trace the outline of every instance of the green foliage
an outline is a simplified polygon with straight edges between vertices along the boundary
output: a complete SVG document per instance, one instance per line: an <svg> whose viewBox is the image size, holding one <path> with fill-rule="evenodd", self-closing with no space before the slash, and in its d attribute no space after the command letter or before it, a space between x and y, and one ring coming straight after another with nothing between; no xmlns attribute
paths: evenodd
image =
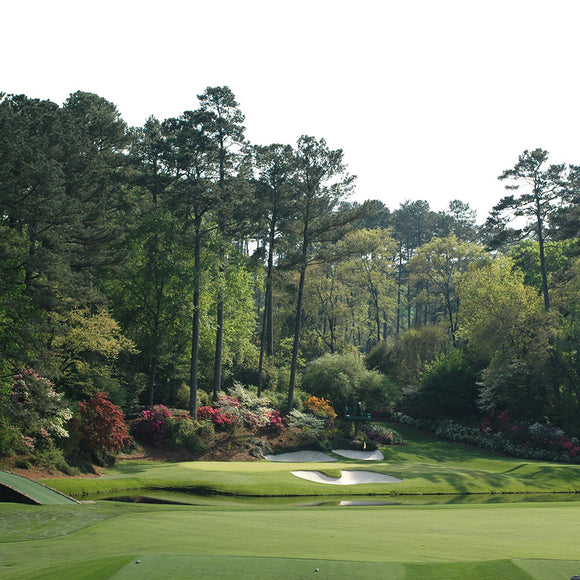
<svg viewBox="0 0 580 580"><path fill-rule="evenodd" d="M483 385L480 396L480 407L484 410L508 410L513 417L540 420L548 413L551 399L549 359L553 332L550 315L546 313L537 290L523 285L522 274L513 270L513 261L499 256L494 261L469 271L462 284L462 314L463 323L462 336L468 339L472 348L490 361L488 366L482 373Z"/></svg>
<svg viewBox="0 0 580 580"><path fill-rule="evenodd" d="M428 367L421 380L420 387L416 397L419 414L433 418L469 418L478 414L477 402L478 392L478 377L479 365L462 349L451 349Z"/></svg>
<svg viewBox="0 0 580 580"><path fill-rule="evenodd" d="M411 280L423 282L426 286L425 292L425 299L438 301L437 311L441 313L441 318L447 326L448 331L455 344L459 325L458 319L459 311L459 288L463 274L472 263L482 262L485 258L484 250L478 244L471 244L458 240L454 233L445 238L437 238L419 247L408 264L411 274Z"/></svg>
<svg viewBox="0 0 580 580"><path fill-rule="evenodd" d="M353 405L361 400L367 410L382 410L392 405L398 396L398 390L395 386L387 377L376 371L366 369L362 358L356 354L331 355L327 354L309 364L304 374L301 387L310 394L330 400L333 406L337 411L342 412L347 405Z"/></svg>
<svg viewBox="0 0 580 580"><path fill-rule="evenodd" d="M212 441L215 433L213 425L210 421L193 421L187 417L183 417L176 420L173 425L170 442L178 448L184 448L193 454L201 454Z"/></svg>
<svg viewBox="0 0 580 580"><path fill-rule="evenodd" d="M57 332L52 344L58 356L61 371L59 382L70 398L78 399L93 395L100 389L119 394L120 388L116 370L116 363L121 355L130 355L135 353L134 343L124 336L119 324L107 310L99 309L95 312L90 312L88 308L71 310L65 317L55 312L50 318Z"/></svg>
<svg viewBox="0 0 580 580"><path fill-rule="evenodd" d="M448 334L442 326L426 326L415 329L406 330L395 342L380 342L367 356L366 363L369 368L377 370L386 375L403 388L414 390L418 388L421 378L427 367L450 347L450 342Z"/></svg>
<svg viewBox="0 0 580 580"><path fill-rule="evenodd" d="M59 471L68 475L78 475L79 473L78 469L69 466L63 450L51 444L50 446L43 449L36 450L34 454L34 463L40 467L50 472Z"/></svg>

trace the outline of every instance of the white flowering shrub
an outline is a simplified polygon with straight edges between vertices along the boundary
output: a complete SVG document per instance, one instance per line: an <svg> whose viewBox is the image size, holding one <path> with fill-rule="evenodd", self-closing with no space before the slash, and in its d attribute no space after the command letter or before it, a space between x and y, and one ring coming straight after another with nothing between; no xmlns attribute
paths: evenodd
<svg viewBox="0 0 580 580"><path fill-rule="evenodd" d="M52 447L55 438L66 438L70 435L67 430L67 425L72 416L72 412L63 401L63 395L55 391L54 385L47 379L39 375L31 369L27 368L21 370L14 378L7 415L10 423L18 429L22 436L22 442L30 451L39 448Z"/></svg>
<svg viewBox="0 0 580 580"><path fill-rule="evenodd" d="M300 429L306 434L315 437L322 434L326 427L326 420L319 418L312 414L308 413L304 413L295 409L290 412L287 418L288 427Z"/></svg>

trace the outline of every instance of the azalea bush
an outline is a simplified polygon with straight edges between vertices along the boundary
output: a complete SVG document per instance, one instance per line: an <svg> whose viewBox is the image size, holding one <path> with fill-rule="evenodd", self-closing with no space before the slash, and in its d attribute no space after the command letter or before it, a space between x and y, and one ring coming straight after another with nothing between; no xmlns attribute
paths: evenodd
<svg viewBox="0 0 580 580"><path fill-rule="evenodd" d="M259 429L265 432L280 433L284 431L285 427L282 416L280 412L276 410L271 410L268 415L268 422Z"/></svg>
<svg viewBox="0 0 580 580"><path fill-rule="evenodd" d="M171 422L172 416L170 411L165 405L155 405L150 409L143 410L141 419L135 428L135 434L138 439L145 443L149 443L158 446L167 440L171 432Z"/></svg>
<svg viewBox="0 0 580 580"><path fill-rule="evenodd" d="M143 410L140 418L134 427L134 432L137 439L144 443L152 444L156 446L165 445L175 448L185 448L190 452L196 454L203 452L207 446L213 439L215 435L214 421L216 412L212 407L201 407L198 411L198 420L192 420L188 415L176 410L172 410L163 405L156 405L149 409Z"/></svg>
<svg viewBox="0 0 580 580"><path fill-rule="evenodd" d="M561 455L568 459L580 462L580 442L577 438L568 436L561 428L545 425L538 422L531 425L512 422L506 412L491 415L481 426L479 431L485 436L491 436L500 435L512 444L521 447L524 452L545 452Z"/></svg>
<svg viewBox="0 0 580 580"><path fill-rule="evenodd" d="M324 420L328 426L332 426L337 415L334 409L328 400L322 397L311 396L303 402L303 408L304 410Z"/></svg>
<svg viewBox="0 0 580 580"><path fill-rule="evenodd" d="M198 407L197 414L199 420L209 420L218 430L231 430L237 423L236 417L231 415L220 408L215 408L211 406Z"/></svg>
<svg viewBox="0 0 580 580"><path fill-rule="evenodd" d="M375 442L382 446L391 445L400 445L404 443L403 437L395 430L379 425L374 425L372 424L364 428L364 434L367 439Z"/></svg>

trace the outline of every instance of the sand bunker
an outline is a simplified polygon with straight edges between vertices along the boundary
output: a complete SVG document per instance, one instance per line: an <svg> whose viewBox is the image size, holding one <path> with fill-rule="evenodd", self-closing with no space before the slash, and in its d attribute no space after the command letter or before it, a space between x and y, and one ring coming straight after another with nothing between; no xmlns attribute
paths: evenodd
<svg viewBox="0 0 580 580"><path fill-rule="evenodd" d="M348 471L346 470L341 472L341 477L338 478L329 476L319 471L293 471L292 474L303 479L319 483L339 485L350 485L370 483L398 483L404 480L395 477L380 473L369 471Z"/></svg>
<svg viewBox="0 0 580 580"><path fill-rule="evenodd" d="M384 459L384 455L382 453L379 449L372 451L362 451L341 449L339 450L333 450L333 453L337 454L350 459L355 459L367 461L380 461Z"/></svg>
<svg viewBox="0 0 580 580"><path fill-rule="evenodd" d="M312 451L304 450L306 451L301 451L285 453L274 455L265 455L264 458L269 461L282 462L333 462L338 460L320 451Z"/></svg>

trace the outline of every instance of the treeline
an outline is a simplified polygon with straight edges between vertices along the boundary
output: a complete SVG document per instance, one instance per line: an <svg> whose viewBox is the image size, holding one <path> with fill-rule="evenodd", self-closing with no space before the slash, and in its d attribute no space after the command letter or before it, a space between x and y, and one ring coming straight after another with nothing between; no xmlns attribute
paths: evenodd
<svg viewBox="0 0 580 580"><path fill-rule="evenodd" d="M549 164L545 150L525 151L514 168L501 176L515 192L501 201L481 228L468 204L453 200L445 212L433 212L426 201L407 202L392 211L378 200L352 204L347 200L356 182L344 166L342 150L331 150L323 139L303 135L296 144L253 145L246 140L243 114L229 87L212 87L198 97L197 108L163 121L150 117L142 127L128 127L113 104L92 93L76 92L62 105L23 96L1 95L0 109L0 432L16 428L14 389L26 372L49 382L54 393L69 405L102 391L123 408L159 403L188 408L194 418L198 407L237 381L267 391L285 412L301 404L301 377L310 360L359 352L367 357L368 366L386 373L401 391L400 407L427 415L473 417L484 412L506 410L521 420L553 421L577 431L580 405L580 327L578 233L578 167Z"/></svg>

